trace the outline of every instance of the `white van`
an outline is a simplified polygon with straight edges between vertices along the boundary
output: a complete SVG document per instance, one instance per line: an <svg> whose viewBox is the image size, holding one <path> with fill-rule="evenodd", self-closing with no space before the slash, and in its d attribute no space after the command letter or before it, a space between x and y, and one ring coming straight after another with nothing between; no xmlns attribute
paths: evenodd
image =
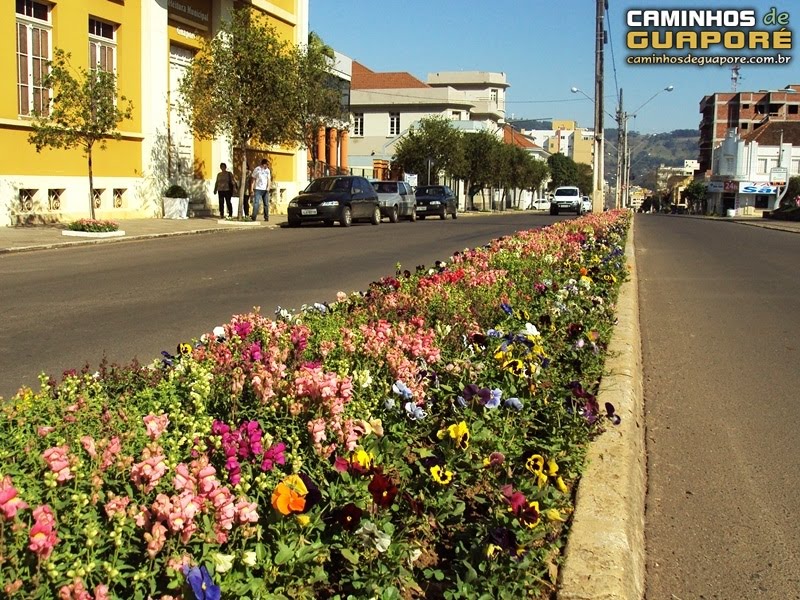
<svg viewBox="0 0 800 600"><path fill-rule="evenodd" d="M559 186L555 191L551 200L550 207L550 215L558 215L560 211L568 211L573 212L577 215L582 215L582 203L581 194L579 188L574 186Z"/></svg>

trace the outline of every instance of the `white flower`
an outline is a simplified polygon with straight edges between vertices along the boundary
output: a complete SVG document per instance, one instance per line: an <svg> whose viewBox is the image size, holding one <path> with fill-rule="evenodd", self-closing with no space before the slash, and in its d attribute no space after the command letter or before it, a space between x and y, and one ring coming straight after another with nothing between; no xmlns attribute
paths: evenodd
<svg viewBox="0 0 800 600"><path fill-rule="evenodd" d="M355 533L363 538L365 542L371 542L379 553L387 551L391 543L391 537L382 531L378 530L376 525L370 521L365 521L364 523Z"/></svg>
<svg viewBox="0 0 800 600"><path fill-rule="evenodd" d="M255 566L257 560L257 556L255 551L245 551L243 554L242 562L247 566L251 567Z"/></svg>
<svg viewBox="0 0 800 600"><path fill-rule="evenodd" d="M224 339L225 335L225 330L223 326L217 326L212 331L213 335L219 339Z"/></svg>
<svg viewBox="0 0 800 600"><path fill-rule="evenodd" d="M234 555L228 555L220 553L212 553L212 560L214 561L215 567L216 572L223 573L228 571L232 568Z"/></svg>
<svg viewBox="0 0 800 600"><path fill-rule="evenodd" d="M540 333L537 328L533 325L531 323L527 322L525 326L525 328L522 333L525 335L530 336L538 336L541 334Z"/></svg>

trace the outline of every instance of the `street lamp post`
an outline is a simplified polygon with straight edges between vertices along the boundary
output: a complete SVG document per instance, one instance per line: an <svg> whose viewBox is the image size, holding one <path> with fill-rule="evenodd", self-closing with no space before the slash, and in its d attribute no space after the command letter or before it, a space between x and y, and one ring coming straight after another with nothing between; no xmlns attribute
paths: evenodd
<svg viewBox="0 0 800 600"><path fill-rule="evenodd" d="M592 173L592 185L593 189L592 208L593 212L602 212L604 205L603 197L604 185L603 165L604 153L603 137L602 132L597 132L597 109L598 103L579 88L572 86L571 93L578 93L582 95L593 103L595 107L595 126L593 148ZM602 115L600 118L600 127L602 127Z"/></svg>
<svg viewBox="0 0 800 600"><path fill-rule="evenodd" d="M668 86L656 92L636 109L630 113L623 111L623 92L620 88L619 97L619 105L616 118L618 125L618 132L622 132L619 139L617 165L617 183L615 193L615 204L617 209L629 206L629 190L631 159L631 152L628 146L628 119L631 117L635 118L639 111L652 100L664 91L669 92L673 92L674 86L668 84Z"/></svg>

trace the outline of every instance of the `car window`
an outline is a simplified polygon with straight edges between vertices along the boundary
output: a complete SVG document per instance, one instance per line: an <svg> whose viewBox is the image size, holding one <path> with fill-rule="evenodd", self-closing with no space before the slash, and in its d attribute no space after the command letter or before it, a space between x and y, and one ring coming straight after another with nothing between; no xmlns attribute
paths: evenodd
<svg viewBox="0 0 800 600"><path fill-rule="evenodd" d="M560 188L555 191L555 196L578 196L578 189Z"/></svg>
<svg viewBox="0 0 800 600"><path fill-rule="evenodd" d="M351 178L347 177L322 177L311 182L304 191L309 193L336 191L349 191Z"/></svg>
<svg viewBox="0 0 800 600"><path fill-rule="evenodd" d="M375 188L376 192L381 193L393 193L397 192L397 184L394 182L378 182Z"/></svg>
<svg viewBox="0 0 800 600"><path fill-rule="evenodd" d="M429 187L418 188L419 195L430 195L434 196L443 194L443 188L440 186L433 186Z"/></svg>

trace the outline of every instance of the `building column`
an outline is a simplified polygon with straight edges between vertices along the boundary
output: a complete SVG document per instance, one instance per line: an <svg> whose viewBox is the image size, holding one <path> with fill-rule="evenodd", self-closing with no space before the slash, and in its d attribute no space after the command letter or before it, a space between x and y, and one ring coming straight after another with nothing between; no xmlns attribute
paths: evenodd
<svg viewBox="0 0 800 600"><path fill-rule="evenodd" d="M338 143L337 139L338 135L338 130L332 127L328 132L328 145L327 149L328 161L328 166L332 169L337 167L337 155Z"/></svg>
<svg viewBox="0 0 800 600"><path fill-rule="evenodd" d="M341 143L340 148L340 152L341 156L340 163L342 170L348 170L348 150L349 134L347 130L341 131L340 140Z"/></svg>

